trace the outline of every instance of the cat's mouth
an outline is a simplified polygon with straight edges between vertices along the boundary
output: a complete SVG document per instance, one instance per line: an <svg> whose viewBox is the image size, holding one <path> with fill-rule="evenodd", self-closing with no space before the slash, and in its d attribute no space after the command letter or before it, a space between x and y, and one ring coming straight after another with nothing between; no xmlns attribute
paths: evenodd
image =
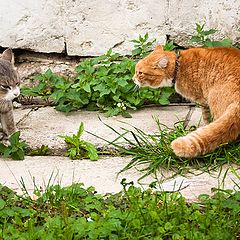
<svg viewBox="0 0 240 240"><path fill-rule="evenodd" d="M139 82L135 76L134 76L132 80L133 80L133 81L139 89L141 86L140 82Z"/></svg>

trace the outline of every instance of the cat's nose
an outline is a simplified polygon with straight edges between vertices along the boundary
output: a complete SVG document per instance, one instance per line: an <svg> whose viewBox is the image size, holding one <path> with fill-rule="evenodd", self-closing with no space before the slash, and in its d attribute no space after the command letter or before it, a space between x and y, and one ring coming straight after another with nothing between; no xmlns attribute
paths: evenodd
<svg viewBox="0 0 240 240"><path fill-rule="evenodd" d="M17 97L20 95L20 91L19 88L15 88L14 90L13 88L13 94L16 98Z"/></svg>

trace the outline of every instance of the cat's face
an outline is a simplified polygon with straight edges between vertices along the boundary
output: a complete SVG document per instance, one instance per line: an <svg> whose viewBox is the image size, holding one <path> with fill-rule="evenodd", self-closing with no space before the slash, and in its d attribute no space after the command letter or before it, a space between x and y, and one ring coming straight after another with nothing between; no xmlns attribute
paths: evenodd
<svg viewBox="0 0 240 240"><path fill-rule="evenodd" d="M13 55L11 49L8 49L3 52L1 59L0 57L0 100L4 100L11 101L20 95L20 90L19 86L20 84L20 80L17 72L14 68L13 61Z"/></svg>
<svg viewBox="0 0 240 240"><path fill-rule="evenodd" d="M157 46L155 50L150 54L141 60L136 64L135 71L133 78L134 83L140 87L149 87L153 88L166 87L170 87L174 84L172 83L173 77L173 73L175 66L175 62L176 58L174 54L175 53L164 51L161 46Z"/></svg>

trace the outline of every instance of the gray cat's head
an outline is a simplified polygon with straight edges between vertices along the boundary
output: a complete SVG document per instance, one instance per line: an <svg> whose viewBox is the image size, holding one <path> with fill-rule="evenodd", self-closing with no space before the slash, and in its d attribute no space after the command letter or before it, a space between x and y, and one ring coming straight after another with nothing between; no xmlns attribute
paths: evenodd
<svg viewBox="0 0 240 240"><path fill-rule="evenodd" d="M0 57L0 100L4 100L11 101L20 95L20 90L19 86L20 84L20 80L17 72L14 67L13 62L13 54L11 49L8 49L3 52L1 59Z"/></svg>

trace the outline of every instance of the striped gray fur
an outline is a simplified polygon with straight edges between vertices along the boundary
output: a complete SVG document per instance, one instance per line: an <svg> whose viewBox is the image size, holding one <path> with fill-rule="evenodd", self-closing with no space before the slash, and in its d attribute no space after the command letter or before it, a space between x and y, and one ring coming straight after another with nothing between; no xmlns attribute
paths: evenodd
<svg viewBox="0 0 240 240"><path fill-rule="evenodd" d="M18 97L20 93L19 86L20 82L18 74L14 67L13 63L13 55L11 49L8 49L3 52L1 59L0 57L0 120L2 127L2 129L0 133L0 140L1 138L5 138L7 137L16 131L16 126L14 121L12 100L16 97Z"/></svg>

